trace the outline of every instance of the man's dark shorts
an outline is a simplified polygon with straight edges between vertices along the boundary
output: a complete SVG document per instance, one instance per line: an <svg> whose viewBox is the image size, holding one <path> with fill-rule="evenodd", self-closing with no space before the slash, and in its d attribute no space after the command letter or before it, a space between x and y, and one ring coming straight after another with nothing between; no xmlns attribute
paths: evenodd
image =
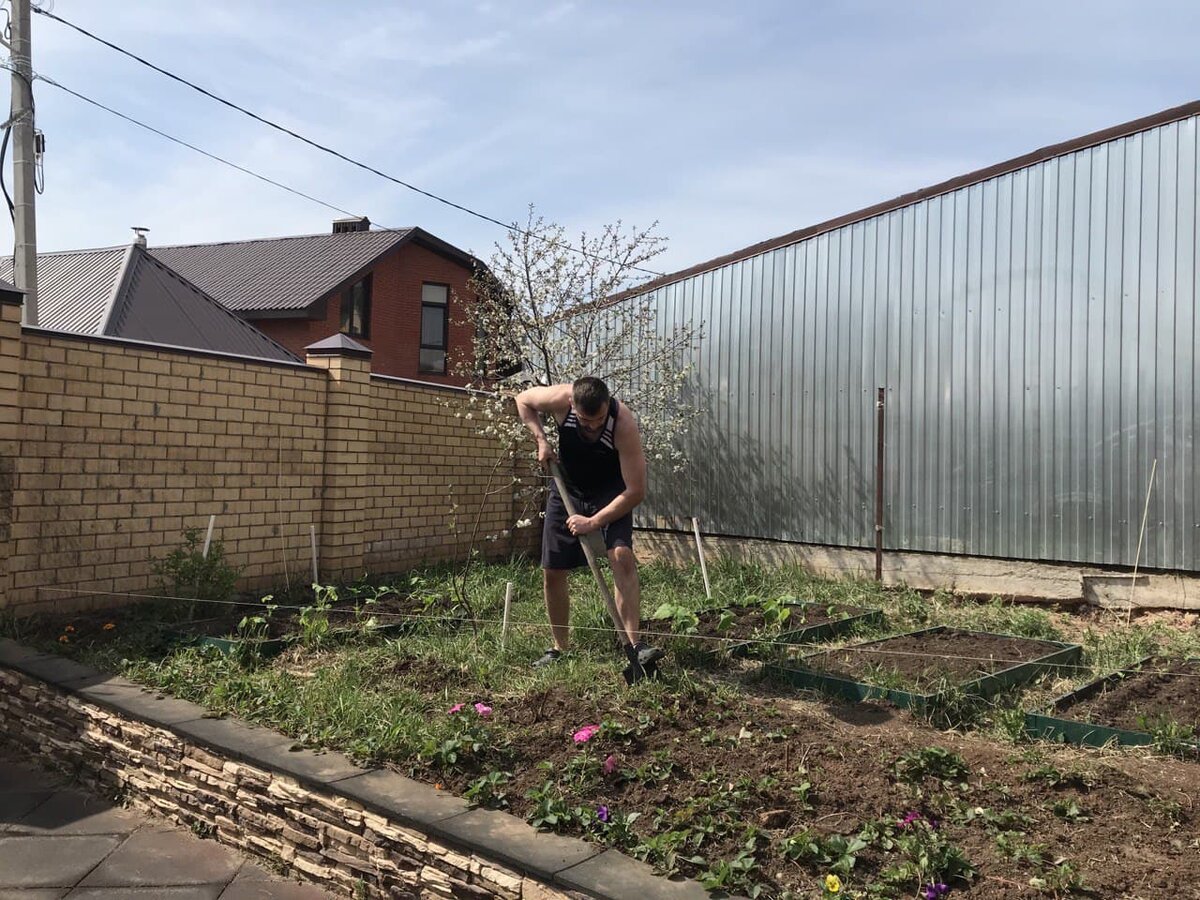
<svg viewBox="0 0 1200 900"><path fill-rule="evenodd" d="M568 513L555 488L552 484L548 492L543 529L541 565L543 569L572 569L587 565L579 539L571 534L567 526ZM608 550L621 546L633 548L633 520L632 511L601 529ZM622 492L622 486L611 491L591 496L580 496L572 492L572 499L579 514L591 516L606 506Z"/></svg>

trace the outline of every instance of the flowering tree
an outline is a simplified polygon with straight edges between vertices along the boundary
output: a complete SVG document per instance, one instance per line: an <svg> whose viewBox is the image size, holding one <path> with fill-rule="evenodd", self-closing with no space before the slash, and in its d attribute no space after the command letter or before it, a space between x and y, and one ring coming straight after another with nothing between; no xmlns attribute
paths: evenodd
<svg viewBox="0 0 1200 900"><path fill-rule="evenodd" d="M528 385L570 382L586 374L598 377L639 415L647 460L680 465L683 461L676 439L685 429L692 411L678 401L688 370L683 361L699 335L698 323L666 322L649 296L619 296L647 275L643 266L664 251L666 240L648 229L628 228L618 221L594 234L583 233L572 245L563 227L546 221L531 209L526 224L509 229L506 245L497 244L488 272L477 276L472 285L477 298L467 312L476 336L474 345L455 360L455 370L481 392L472 394L469 415L479 420L481 430L497 437L504 451L513 456L526 431L512 410L511 398Z"/></svg>

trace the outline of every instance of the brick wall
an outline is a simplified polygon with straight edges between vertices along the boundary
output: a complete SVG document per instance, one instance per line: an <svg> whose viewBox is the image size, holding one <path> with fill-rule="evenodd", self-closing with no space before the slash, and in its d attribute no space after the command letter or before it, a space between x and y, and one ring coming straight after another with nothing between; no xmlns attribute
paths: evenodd
<svg viewBox="0 0 1200 900"><path fill-rule="evenodd" d="M11 551L10 530L15 472L18 449L21 337L21 305L0 295L0 586L4 585Z"/></svg>
<svg viewBox="0 0 1200 900"><path fill-rule="evenodd" d="M475 510L499 452L446 406L463 396L458 389L430 387L371 377L369 360L337 356L310 359L311 365L273 364L213 354L194 354L105 339L71 337L14 325L7 305L3 325L16 338L0 336L0 381L19 367L21 389L0 392L0 444L15 418L18 438L0 460L12 460L11 525L3 548L7 571L0 573L0 604L22 612L37 608L78 608L114 602L103 594L155 590L151 561L179 545L183 528L205 528L212 514L231 563L244 567L244 585L259 588L310 576L310 527L317 527L322 578L357 577L365 571L393 571L426 561L459 557L468 536L450 532L450 482L454 482L458 503ZM512 491L501 491L486 501L483 521L489 530L508 528L513 522ZM512 473L511 463L500 467L505 479ZM508 551L508 544L490 544L496 552Z"/></svg>
<svg viewBox="0 0 1200 900"><path fill-rule="evenodd" d="M409 243L380 261L373 270L370 338L354 338L372 349L374 373L444 384L462 385L463 380L450 375L435 375L418 371L422 283L426 282L450 285L450 317L449 352L468 347L472 336L471 328L465 322L463 306L472 295L469 290L470 270L416 243ZM252 319L255 326L303 358L305 347L340 330L341 295L328 297L325 317L320 319Z"/></svg>

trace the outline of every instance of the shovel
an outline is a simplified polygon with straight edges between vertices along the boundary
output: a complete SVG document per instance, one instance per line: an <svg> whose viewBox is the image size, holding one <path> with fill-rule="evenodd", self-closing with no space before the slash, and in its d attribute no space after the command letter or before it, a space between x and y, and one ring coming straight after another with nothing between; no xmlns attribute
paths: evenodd
<svg viewBox="0 0 1200 900"><path fill-rule="evenodd" d="M599 557L606 555L607 549L601 532L597 530L584 535L577 536L615 629L617 637L628 663L622 674L628 684L633 684L645 678L657 678L657 661L644 665L639 663L637 649L630 643L621 622L614 598L603 575L598 562ZM569 493L560 464L553 460L550 464L550 471L569 517L575 515L577 511Z"/></svg>

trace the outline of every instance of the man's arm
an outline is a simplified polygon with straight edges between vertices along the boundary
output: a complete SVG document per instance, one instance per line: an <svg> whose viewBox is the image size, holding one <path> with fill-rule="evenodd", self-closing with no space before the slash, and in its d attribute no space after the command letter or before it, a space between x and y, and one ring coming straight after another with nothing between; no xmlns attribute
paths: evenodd
<svg viewBox="0 0 1200 900"><path fill-rule="evenodd" d="M515 399L518 415L536 441L539 461L545 467L556 457L547 440L541 419L542 414L553 415L557 420L565 417L570 407L572 386L568 384L530 388L518 394Z"/></svg>
<svg viewBox="0 0 1200 900"><path fill-rule="evenodd" d="M637 420L627 407L623 407L624 415L618 422L614 443L619 455L621 472L626 489L590 519L593 526L588 531L603 527L629 513L644 500L647 486L647 468ZM587 533L578 530L574 533Z"/></svg>

